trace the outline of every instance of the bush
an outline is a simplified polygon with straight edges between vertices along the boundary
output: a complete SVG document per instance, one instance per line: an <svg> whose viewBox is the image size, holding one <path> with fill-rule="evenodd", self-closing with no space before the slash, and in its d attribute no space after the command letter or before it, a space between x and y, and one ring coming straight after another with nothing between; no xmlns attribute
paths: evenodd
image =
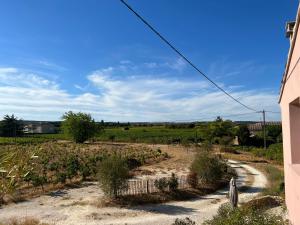
<svg viewBox="0 0 300 225"><path fill-rule="evenodd" d="M57 174L56 177L56 182L59 183L59 182L64 184L65 183L67 178L67 174L61 172Z"/></svg>
<svg viewBox="0 0 300 225"><path fill-rule="evenodd" d="M118 192L122 190L127 188L127 180L129 176L129 171L126 160L122 159L120 155L115 154L111 156L108 156L110 157L104 159L100 164L98 174L98 179L100 183L100 185L105 193L111 197L117 198L116 197L118 196Z"/></svg>
<svg viewBox="0 0 300 225"><path fill-rule="evenodd" d="M31 182L34 187L41 186L43 190L44 187L42 186L47 183L47 178L45 176L41 176L37 174L32 173L31 176L30 181L31 179Z"/></svg>
<svg viewBox="0 0 300 225"><path fill-rule="evenodd" d="M277 143L279 144L274 144L270 145L267 151L266 152L266 157L271 160L274 160L280 163L283 163L283 147L282 143Z"/></svg>
<svg viewBox="0 0 300 225"><path fill-rule="evenodd" d="M196 223L187 217L184 219L178 219L178 217L172 225L196 225Z"/></svg>
<svg viewBox="0 0 300 225"><path fill-rule="evenodd" d="M142 165L141 161L138 160L134 158L127 158L126 161L127 165L130 170L133 169L134 169Z"/></svg>
<svg viewBox="0 0 300 225"><path fill-rule="evenodd" d="M269 186L264 190L264 194L275 196L284 194L284 176L283 171L280 170L274 166L270 165L268 165L265 167L265 171L268 177L269 182Z"/></svg>
<svg viewBox="0 0 300 225"><path fill-rule="evenodd" d="M162 192L165 191L165 190L168 186L168 182L167 178L163 177L164 178L161 178L157 180L155 180L154 185L158 190Z"/></svg>
<svg viewBox="0 0 300 225"><path fill-rule="evenodd" d="M77 143L82 143L91 138L95 136L100 130L100 128L92 118L90 114L83 113L79 112L80 113L74 113L71 111L66 113L65 113L62 118L63 118L62 127L64 132L69 136Z"/></svg>
<svg viewBox="0 0 300 225"><path fill-rule="evenodd" d="M79 171L80 167L79 161L77 156L73 155L72 155L68 157L66 164L67 167L66 170L68 178L70 179L77 175L78 171Z"/></svg>
<svg viewBox="0 0 300 225"><path fill-rule="evenodd" d="M190 172L188 175L187 180L188 184L193 188L197 188L198 186L198 178L197 173L193 172Z"/></svg>
<svg viewBox="0 0 300 225"><path fill-rule="evenodd" d="M191 166L191 171L197 174L197 175L201 182L206 183L213 184L217 184L222 179L225 174L227 166L225 162L223 161L218 157L208 152L202 152L197 155L194 160Z"/></svg>
<svg viewBox="0 0 300 225"><path fill-rule="evenodd" d="M174 175L176 174L172 173L171 177L168 182L169 190L172 191L176 191L178 188L179 183L178 182L178 178Z"/></svg>
<svg viewBox="0 0 300 225"><path fill-rule="evenodd" d="M283 164L283 147L282 143L276 143L278 144L273 144L269 146L267 150L266 150L262 148L252 148L251 151L255 156L259 157L263 157L269 160L273 160L277 162L278 163Z"/></svg>
<svg viewBox="0 0 300 225"><path fill-rule="evenodd" d="M206 225L283 225L284 223L283 219L279 216L269 214L261 210L257 210L250 207L240 208L233 208L228 204L223 204L219 209L217 215L213 217L213 219L204 222L203 224Z"/></svg>

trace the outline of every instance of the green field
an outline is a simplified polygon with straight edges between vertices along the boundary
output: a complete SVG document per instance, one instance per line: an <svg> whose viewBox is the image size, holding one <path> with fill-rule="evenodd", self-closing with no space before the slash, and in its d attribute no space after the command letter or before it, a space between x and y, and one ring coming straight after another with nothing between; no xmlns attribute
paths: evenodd
<svg viewBox="0 0 300 225"><path fill-rule="evenodd" d="M167 128L164 126L154 126L152 127L130 127L129 130L125 130L123 127L111 128L107 128L102 131L95 139L97 141L104 141L127 142L150 143L172 144L170 143L190 143L194 142L199 141L201 134L199 127L193 128ZM61 134L42 134L30 135L22 137L13 138L9 137L0 137L0 144L9 144L16 143L20 144L33 143L40 143L49 141L60 140L69 140L65 135L60 133Z"/></svg>
<svg viewBox="0 0 300 225"><path fill-rule="evenodd" d="M166 144L177 143L181 143L194 142L199 139L199 130L196 128L166 128L163 126L156 126L152 127L133 127L126 131L124 128L111 128L105 129L101 135L97 137L97 140L102 141L130 142L149 143L159 143Z"/></svg>

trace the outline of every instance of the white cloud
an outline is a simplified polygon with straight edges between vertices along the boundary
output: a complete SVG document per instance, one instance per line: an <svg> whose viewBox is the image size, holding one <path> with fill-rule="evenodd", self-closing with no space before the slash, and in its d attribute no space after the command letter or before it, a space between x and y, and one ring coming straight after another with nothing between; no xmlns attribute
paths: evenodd
<svg viewBox="0 0 300 225"><path fill-rule="evenodd" d="M77 111L89 112L98 120L103 119L107 121L165 121L209 118L220 115L235 114L249 112L245 110L222 93L213 88L209 83L200 79L194 80L179 79L168 77L160 78L156 76L142 75L121 77L119 67L108 67L90 73L87 77L87 81L93 86L96 91L90 92L82 90L84 94L74 95L67 91L62 89L56 82L46 79L39 75L28 73L16 68L0 68L0 98L1 116L5 114L14 114L25 119L50 120L55 120L59 119L63 113L70 110ZM233 95L244 103L254 108L260 109L264 105L266 110L278 111L277 100L277 94L264 90L245 90L235 87L230 90ZM259 119L259 116L254 114L242 117L236 117L230 119ZM279 119L278 115L271 114L269 120ZM84 85L76 85L80 89Z"/></svg>

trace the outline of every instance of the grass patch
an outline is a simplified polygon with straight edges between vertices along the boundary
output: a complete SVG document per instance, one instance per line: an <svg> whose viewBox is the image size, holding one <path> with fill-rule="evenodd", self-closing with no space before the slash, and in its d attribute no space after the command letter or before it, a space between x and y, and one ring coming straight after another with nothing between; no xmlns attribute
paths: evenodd
<svg viewBox="0 0 300 225"><path fill-rule="evenodd" d="M263 169L266 174L268 178L269 183L267 188L263 191L263 194L268 195L276 196L280 196L284 197L284 175L283 171L272 165L267 165L263 166Z"/></svg>
<svg viewBox="0 0 300 225"><path fill-rule="evenodd" d="M228 204L223 204L218 210L218 214L211 219L204 222L203 225L284 225L285 223L282 218L281 216L272 215L267 213L263 210L259 210L252 207L245 207L233 208Z"/></svg>
<svg viewBox="0 0 300 225"><path fill-rule="evenodd" d="M232 147L235 149L242 152L247 152L251 153L255 156L261 158L263 158L267 160L270 160L282 165L283 163L283 147L282 143L276 143L278 144L273 144L268 147L267 150L260 148L244 146Z"/></svg>

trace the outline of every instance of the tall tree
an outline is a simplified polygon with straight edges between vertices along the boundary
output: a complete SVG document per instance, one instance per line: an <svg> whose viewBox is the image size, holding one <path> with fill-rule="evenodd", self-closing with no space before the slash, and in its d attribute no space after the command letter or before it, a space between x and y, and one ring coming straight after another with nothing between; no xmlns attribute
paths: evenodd
<svg viewBox="0 0 300 225"><path fill-rule="evenodd" d="M77 113L73 113L72 111L65 113L62 118L63 118L62 126L64 133L68 135L70 137L77 143L82 143L91 138L95 136L101 129L99 125L93 119L90 114L83 113L81 112Z"/></svg>
<svg viewBox="0 0 300 225"><path fill-rule="evenodd" d="M242 145L248 145L250 140L250 132L247 126L248 125L240 125L238 129L236 134L237 134L239 140L239 144Z"/></svg>
<svg viewBox="0 0 300 225"><path fill-rule="evenodd" d="M12 114L11 116L7 115L5 115L3 119L0 123L0 135L6 137L14 137L21 136L23 133L23 122Z"/></svg>

